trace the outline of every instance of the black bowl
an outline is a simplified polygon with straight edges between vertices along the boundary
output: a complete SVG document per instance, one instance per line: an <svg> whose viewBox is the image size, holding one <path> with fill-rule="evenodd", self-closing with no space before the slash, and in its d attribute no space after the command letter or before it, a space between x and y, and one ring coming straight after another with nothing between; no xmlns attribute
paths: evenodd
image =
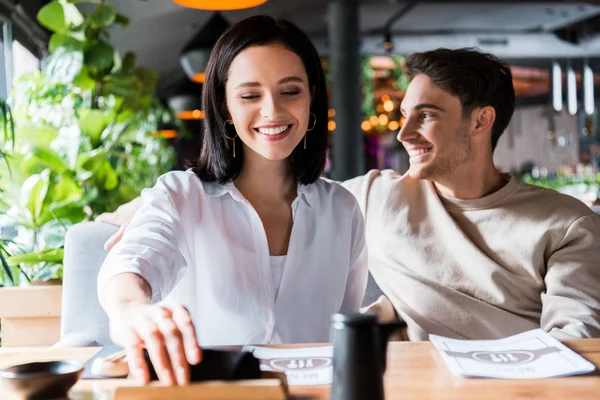
<svg viewBox="0 0 600 400"><path fill-rule="evenodd" d="M79 379L83 370L83 364L72 361L52 361L50 362L37 362L18 365L2 369L0 369L0 378L6 387L22 398L29 399L55 399L66 398L69 390Z"/></svg>

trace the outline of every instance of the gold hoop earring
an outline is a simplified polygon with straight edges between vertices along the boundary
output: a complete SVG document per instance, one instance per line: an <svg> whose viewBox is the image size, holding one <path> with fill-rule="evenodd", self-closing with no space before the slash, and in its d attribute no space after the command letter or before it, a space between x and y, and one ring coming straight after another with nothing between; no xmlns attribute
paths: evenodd
<svg viewBox="0 0 600 400"><path fill-rule="evenodd" d="M237 131L236 134L232 137L227 136L227 134L224 134L226 140L231 140L232 142L232 146L233 156L235 159L236 155L236 150L235 139L237 136ZM225 128L225 131L227 131L227 126L225 125L233 125L233 122L230 120L226 120L224 124Z"/></svg>
<svg viewBox="0 0 600 400"><path fill-rule="evenodd" d="M311 128L306 130L308 131L307 132L311 131L315 128L316 124L316 115L312 112L310 112L310 116L311 114L314 118L314 121ZM303 146L305 150L307 146L307 134L306 132L304 138L303 143L304 141ZM310 117L309 115L309 119L310 121Z"/></svg>
<svg viewBox="0 0 600 400"><path fill-rule="evenodd" d="M314 121L311 128L309 129L307 129L307 131L311 131L315 128L317 120L316 115L312 112L310 112L310 116L311 114L314 118ZM309 119L310 121L310 117L309 115Z"/></svg>

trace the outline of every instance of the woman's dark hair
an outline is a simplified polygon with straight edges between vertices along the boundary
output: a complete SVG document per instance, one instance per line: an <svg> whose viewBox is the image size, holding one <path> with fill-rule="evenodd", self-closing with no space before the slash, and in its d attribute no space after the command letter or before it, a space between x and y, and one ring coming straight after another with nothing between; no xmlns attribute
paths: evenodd
<svg viewBox="0 0 600 400"><path fill-rule="evenodd" d="M320 59L316 50L306 35L298 28L288 21L267 16L254 16L242 20L231 27L220 37L211 53L206 70L202 98L204 113L204 133L200 156L191 166L198 177L205 181L215 181L225 183L238 177L242 168L244 157L241 140L235 139L236 157L233 157L232 141L225 138L236 136L233 126L225 123L230 118L226 105L226 84L231 63L240 52L249 47L273 44L281 44L298 55L304 64L308 78L308 86L311 92L311 103L310 110L316 117L314 129L307 133L305 150L301 140L289 157L291 173L300 184L310 184L317 180L323 172L326 160L328 111L326 85ZM314 116L309 122L310 127Z"/></svg>
<svg viewBox="0 0 600 400"><path fill-rule="evenodd" d="M410 81L419 74L425 74L437 86L459 98L463 109L463 117L470 116L473 110L478 107L491 106L495 109L496 116L491 133L491 146L493 152L500 137L510 122L515 106L515 94L510 67L507 63L490 54L481 52L471 48L465 48L453 50L440 48L436 50L418 53L406 57L404 69Z"/></svg>

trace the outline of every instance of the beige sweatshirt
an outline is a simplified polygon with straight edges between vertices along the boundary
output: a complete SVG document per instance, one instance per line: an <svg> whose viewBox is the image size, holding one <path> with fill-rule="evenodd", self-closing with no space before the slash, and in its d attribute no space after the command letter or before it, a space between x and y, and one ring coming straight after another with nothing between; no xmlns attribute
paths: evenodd
<svg viewBox="0 0 600 400"><path fill-rule="evenodd" d="M488 196L474 200L460 200L440 197L431 182L400 175L392 171L371 171L366 175L343 183L358 199L364 215L371 273L398 313L408 323L408 335L411 340L426 340L429 333L464 339L494 339L541 327L559 339L575 337L600 337L600 217L575 198L549 190L525 184L513 177L502 189Z"/></svg>

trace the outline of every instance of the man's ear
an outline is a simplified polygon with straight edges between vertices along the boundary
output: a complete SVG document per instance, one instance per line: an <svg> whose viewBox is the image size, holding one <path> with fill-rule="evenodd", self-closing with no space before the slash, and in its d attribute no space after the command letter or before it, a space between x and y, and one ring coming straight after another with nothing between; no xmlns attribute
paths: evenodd
<svg viewBox="0 0 600 400"><path fill-rule="evenodd" d="M491 105L475 109L472 114L474 123L473 135L477 136L487 133L487 132L491 132L493 125L495 121L496 114L495 110Z"/></svg>

